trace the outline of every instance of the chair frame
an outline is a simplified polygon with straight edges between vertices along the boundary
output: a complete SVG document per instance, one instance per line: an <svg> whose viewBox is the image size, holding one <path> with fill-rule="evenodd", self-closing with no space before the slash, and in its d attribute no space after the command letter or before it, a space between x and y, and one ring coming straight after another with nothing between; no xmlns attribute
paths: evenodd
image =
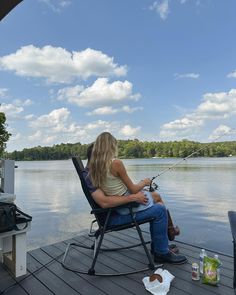
<svg viewBox="0 0 236 295"><path fill-rule="evenodd" d="M234 211L228 211L228 216L230 224L232 236L233 238L233 248L234 264L234 273L233 286L235 290L236 288L236 212Z"/></svg>
<svg viewBox="0 0 236 295"><path fill-rule="evenodd" d="M78 175L80 179L83 191L92 209L91 212L95 217L95 220L92 221L89 234L90 237L94 237L94 241L91 246L87 246L83 244L74 242L68 243L67 247L61 262L63 267L69 270L80 273L84 274L102 276L118 276L123 275L132 274L149 270L153 270L162 265L155 265L148 249L147 248L146 244L151 242L145 242L139 225L149 222L153 221L155 218L150 218L140 221L136 221L134 213L132 209L138 205L135 201L128 204L116 207L110 208L102 208L94 201L92 196L89 191L83 176L84 167L80 157L72 157L72 160ZM141 269L137 269L133 271L120 272L114 273L99 273L95 271L95 267L98 256L100 251L114 251L133 248L142 245L146 254L149 263L148 263L147 267ZM105 249L101 247L105 234L110 232L124 230L122 229L136 228L141 243L124 247L121 247ZM89 269L84 271L74 267L71 267L66 261L71 247L79 247L87 249L93 250L93 260L91 265ZM119 208L128 208L131 216L132 222L125 224L113 226L109 226L108 223L112 212ZM93 232L92 227L95 222L97 223L98 229Z"/></svg>

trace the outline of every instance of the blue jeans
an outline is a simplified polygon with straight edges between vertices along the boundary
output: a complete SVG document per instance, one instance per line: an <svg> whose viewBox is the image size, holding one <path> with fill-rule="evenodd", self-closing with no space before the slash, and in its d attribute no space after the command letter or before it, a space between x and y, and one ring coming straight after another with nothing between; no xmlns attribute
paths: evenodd
<svg viewBox="0 0 236 295"><path fill-rule="evenodd" d="M167 213L166 208L164 205L156 203L148 209L135 213L135 219L138 221L148 218L156 218L150 222L150 233L153 246L154 253L159 254L164 254L168 253L168 249L167 222ZM132 219L130 214L125 215L121 215L115 212L114 212L111 217L108 223L110 225L121 225L127 223L131 223Z"/></svg>

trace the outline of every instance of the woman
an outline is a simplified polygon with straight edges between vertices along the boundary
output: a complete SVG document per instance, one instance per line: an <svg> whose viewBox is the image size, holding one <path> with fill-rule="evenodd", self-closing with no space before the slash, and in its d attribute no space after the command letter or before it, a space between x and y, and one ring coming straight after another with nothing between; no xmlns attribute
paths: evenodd
<svg viewBox="0 0 236 295"><path fill-rule="evenodd" d="M144 189L144 187L149 186L151 182L150 178L146 178L138 183L134 184L128 175L124 166L121 160L117 159L118 151L117 140L108 132L102 132L97 138L94 144L92 154L89 165L89 174L94 186L102 189L106 195L127 195L131 193L136 193ZM146 195L149 199L146 205L141 205L136 209L139 211L145 210L153 205L153 201L163 204L163 202L159 194L155 192L152 192L152 199L148 196L151 196L146 191ZM180 232L178 227L174 227L170 215L168 211L168 238L172 241ZM118 211L119 214L128 214L127 209L123 209Z"/></svg>

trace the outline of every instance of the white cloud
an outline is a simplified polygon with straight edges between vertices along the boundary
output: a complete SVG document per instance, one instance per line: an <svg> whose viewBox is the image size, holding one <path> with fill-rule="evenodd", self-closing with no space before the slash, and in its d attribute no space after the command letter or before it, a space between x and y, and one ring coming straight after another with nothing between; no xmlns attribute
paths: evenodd
<svg viewBox="0 0 236 295"><path fill-rule="evenodd" d="M60 12L62 8L68 7L71 3L71 1L67 0L39 0L39 2L41 2L47 5L53 12L57 12L58 13Z"/></svg>
<svg viewBox="0 0 236 295"><path fill-rule="evenodd" d="M164 130L175 130L173 131L179 130L183 130L187 129L201 126L203 122L199 120L200 121L197 121L193 119L189 118L187 116L181 119L178 119L174 121L167 123L162 126Z"/></svg>
<svg viewBox="0 0 236 295"><path fill-rule="evenodd" d="M236 70L232 72L227 75L228 78L236 78Z"/></svg>
<svg viewBox="0 0 236 295"><path fill-rule="evenodd" d="M122 112L123 111L127 113L132 113L139 110L143 110L143 107L135 107L131 108L130 106L123 106L122 108Z"/></svg>
<svg viewBox="0 0 236 295"><path fill-rule="evenodd" d="M6 97L6 94L8 90L7 88L0 88L0 98L2 98Z"/></svg>
<svg viewBox="0 0 236 295"><path fill-rule="evenodd" d="M34 142L42 139L43 135L42 131L38 130L39 131L35 131L37 132L33 134L28 136L28 140L33 141Z"/></svg>
<svg viewBox="0 0 236 295"><path fill-rule="evenodd" d="M19 99L16 99L12 102L17 106L29 106L33 104L33 101L29 99L27 99L23 101Z"/></svg>
<svg viewBox="0 0 236 295"><path fill-rule="evenodd" d="M28 114L30 115L26 115L25 118L24 116L25 120L29 121L34 119L35 117L35 115L33 114Z"/></svg>
<svg viewBox="0 0 236 295"><path fill-rule="evenodd" d="M213 121L217 122L226 120L236 115L236 89L232 89L228 92L206 93L203 97L203 101L199 105L192 113L188 114L184 117L165 124L161 126L161 130L160 135L163 138L170 138L174 139L181 138L188 136L190 137L199 132L200 128L205 125L209 121ZM222 127L221 128L218 130L222 130ZM225 125L220 125L221 126Z"/></svg>
<svg viewBox="0 0 236 295"><path fill-rule="evenodd" d="M100 76L104 77L113 76L124 76L127 72L127 66L119 66L113 62L113 58L99 51L88 48L82 51L72 52L72 53L63 48L59 47L46 46L39 48L32 45L28 45L21 48L14 53L1 57L0 58L0 69L5 70L14 71L17 75L25 77L45 78L48 83L69 83L78 78L86 79L92 76Z"/></svg>
<svg viewBox="0 0 236 295"><path fill-rule="evenodd" d="M89 115L109 115L114 114L118 112L118 110L113 108L110 106L103 106L105 107L101 107L96 109L92 111L87 113Z"/></svg>
<svg viewBox="0 0 236 295"><path fill-rule="evenodd" d="M131 137L136 136L139 132L141 128L140 126L136 127L133 127L129 125L125 125L125 126L121 128L120 133L121 134L125 136L126 137Z"/></svg>
<svg viewBox="0 0 236 295"><path fill-rule="evenodd" d="M30 122L30 126L34 128L53 128L53 130L57 132L61 130L61 128L64 129L63 127L64 125L67 121L70 114L70 113L67 108L59 108L61 109L56 109L47 114L40 116L36 119L35 120Z"/></svg>
<svg viewBox="0 0 236 295"><path fill-rule="evenodd" d="M11 141L18 141L22 139L22 135L18 132L17 133L12 135L10 138ZM12 134L12 131L9 130L11 134Z"/></svg>
<svg viewBox="0 0 236 295"><path fill-rule="evenodd" d="M78 142L87 143L94 141L98 134L105 131L111 132L115 136L120 139L134 137L139 131L141 127L133 127L127 124L123 124L123 122L115 121L98 120L89 122L85 124L80 124L73 122L69 111L65 108L52 110L51 112L37 117L33 114L24 117L27 117L29 129L26 129L23 136L17 133L17 130L12 130L12 136L9 141L7 147L9 151L15 150L17 145L17 149L36 146L45 146L64 142L65 143L69 142L72 143Z"/></svg>
<svg viewBox="0 0 236 295"><path fill-rule="evenodd" d="M23 107L19 107L13 104L9 104L3 103L0 106L0 112L1 112L5 113L7 120L12 119L18 117L19 114L24 111Z"/></svg>
<svg viewBox="0 0 236 295"><path fill-rule="evenodd" d="M128 81L117 81L110 83L107 78L99 78L89 87L85 88L82 86L68 87L58 90L58 100L65 100L70 103L78 105L84 107L99 106L103 106L109 104L117 103L122 101L131 99L132 100L137 100L141 96L138 94L133 94L132 91L133 85Z"/></svg>
<svg viewBox="0 0 236 295"><path fill-rule="evenodd" d="M210 140L217 140L219 139L223 136L231 133L232 131L232 130L229 126L223 125L219 125L212 133L209 137Z"/></svg>
<svg viewBox="0 0 236 295"><path fill-rule="evenodd" d="M197 73L186 73L182 74L176 73L175 75L174 73L175 79L197 79L201 76Z"/></svg>
<svg viewBox="0 0 236 295"><path fill-rule="evenodd" d="M27 139L28 140L34 144L35 147L35 143L39 143L39 145L46 145L53 144L57 139L57 135L50 135L47 133L43 132L40 130L37 131L37 132L33 134L28 136Z"/></svg>
<svg viewBox="0 0 236 295"><path fill-rule="evenodd" d="M168 14L169 14L169 0L161 0L163 1L157 0L159 1L155 1L150 7L149 6L150 10L154 10L155 11L160 15L161 19L165 20L166 19Z"/></svg>
<svg viewBox="0 0 236 295"><path fill-rule="evenodd" d="M197 114L201 115L204 119L221 119L228 118L236 114L236 89L232 89L228 92L206 93L203 97L203 101L198 107L196 110Z"/></svg>
<svg viewBox="0 0 236 295"><path fill-rule="evenodd" d="M110 106L106 106L98 108L92 111L87 113L89 115L110 115L115 114L121 112L132 113L136 111L144 109L141 107L135 107L131 108L131 107L126 105L121 108L118 108L116 109Z"/></svg>

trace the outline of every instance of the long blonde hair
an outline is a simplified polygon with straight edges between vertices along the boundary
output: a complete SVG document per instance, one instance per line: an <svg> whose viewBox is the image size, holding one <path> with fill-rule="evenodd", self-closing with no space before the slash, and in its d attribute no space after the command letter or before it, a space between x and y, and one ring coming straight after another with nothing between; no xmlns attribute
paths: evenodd
<svg viewBox="0 0 236 295"><path fill-rule="evenodd" d="M106 177L111 165L112 159L117 156L117 140L108 132L104 132L99 135L94 143L92 155L89 164L89 174L91 178L93 185L98 188L102 188L105 182Z"/></svg>

